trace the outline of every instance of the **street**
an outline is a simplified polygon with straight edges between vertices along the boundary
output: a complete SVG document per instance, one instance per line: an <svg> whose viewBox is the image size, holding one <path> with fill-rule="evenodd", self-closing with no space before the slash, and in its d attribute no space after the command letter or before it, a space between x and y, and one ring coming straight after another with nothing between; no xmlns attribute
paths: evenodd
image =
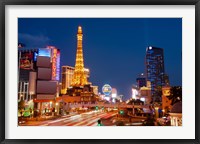
<svg viewBox="0 0 200 144"><path fill-rule="evenodd" d="M67 116L63 116L54 120L37 121L33 121L29 120L22 124L19 124L19 126L96 126L98 125L97 121L102 118L103 120L108 119L116 115L118 113L114 112L104 112L90 111L92 112L81 113L83 114L78 114L70 116L66 115Z"/></svg>

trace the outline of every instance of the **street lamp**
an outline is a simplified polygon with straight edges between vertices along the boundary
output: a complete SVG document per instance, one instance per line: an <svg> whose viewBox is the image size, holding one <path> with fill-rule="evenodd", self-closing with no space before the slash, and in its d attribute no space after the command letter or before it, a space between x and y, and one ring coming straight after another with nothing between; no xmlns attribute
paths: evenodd
<svg viewBox="0 0 200 144"><path fill-rule="evenodd" d="M164 108L162 111L163 113L163 117L165 113L165 112Z"/></svg>
<svg viewBox="0 0 200 144"><path fill-rule="evenodd" d="M52 106L52 101L50 101L50 109Z"/></svg>
<svg viewBox="0 0 200 144"><path fill-rule="evenodd" d="M55 112L59 111L58 110L58 103L56 101L56 105L55 103L56 107Z"/></svg>
<svg viewBox="0 0 200 144"><path fill-rule="evenodd" d="M22 100L23 94L20 94L20 102Z"/></svg>
<svg viewBox="0 0 200 144"><path fill-rule="evenodd" d="M158 111L159 107L155 107L155 110L156 118L158 118Z"/></svg>
<svg viewBox="0 0 200 144"><path fill-rule="evenodd" d="M32 95L35 93L31 91L30 94L30 99L29 100L33 99L32 98Z"/></svg>

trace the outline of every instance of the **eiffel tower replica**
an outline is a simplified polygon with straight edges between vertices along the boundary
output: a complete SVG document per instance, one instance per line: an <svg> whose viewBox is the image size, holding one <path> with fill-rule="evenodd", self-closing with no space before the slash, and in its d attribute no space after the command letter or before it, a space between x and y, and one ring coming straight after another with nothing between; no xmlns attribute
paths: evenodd
<svg viewBox="0 0 200 144"><path fill-rule="evenodd" d="M88 83L87 77L85 72L84 69L84 64L83 51L82 42L83 38L82 27L80 26L78 27L77 40L77 48L76 55L75 68L74 75L72 80L71 87L67 89L67 95L72 96L80 96L80 101L83 102L90 102L95 101L95 95L92 88L90 83Z"/></svg>
<svg viewBox="0 0 200 144"><path fill-rule="evenodd" d="M76 55L75 70L71 85L74 86L83 86L87 84L88 84L87 78L84 72L84 62L83 55L82 40L83 37L82 30L81 26L78 27L77 40L77 50Z"/></svg>

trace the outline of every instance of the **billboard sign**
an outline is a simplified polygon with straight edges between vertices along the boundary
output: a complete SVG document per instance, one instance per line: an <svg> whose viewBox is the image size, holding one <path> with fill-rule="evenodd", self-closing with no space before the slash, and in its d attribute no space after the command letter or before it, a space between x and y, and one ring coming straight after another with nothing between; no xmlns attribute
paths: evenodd
<svg viewBox="0 0 200 144"><path fill-rule="evenodd" d="M105 96L109 96L112 92L112 87L110 85L106 84L102 87L102 92L103 92Z"/></svg>
<svg viewBox="0 0 200 144"><path fill-rule="evenodd" d="M20 60L19 58L20 63L18 64L20 64L20 68L23 69L29 69L27 70L33 69L33 61L32 63L33 57L33 52L29 52L31 51L27 52L20 52L19 54Z"/></svg>
<svg viewBox="0 0 200 144"><path fill-rule="evenodd" d="M57 68L56 63L57 65L57 49L52 49L52 80L56 80L56 75L57 69L56 71Z"/></svg>
<svg viewBox="0 0 200 144"><path fill-rule="evenodd" d="M60 51L58 49L54 48L53 50L52 48L52 80L59 80L60 66Z"/></svg>
<svg viewBox="0 0 200 144"><path fill-rule="evenodd" d="M47 48L39 48L39 52L38 55L41 56L51 57L51 50Z"/></svg>
<svg viewBox="0 0 200 144"><path fill-rule="evenodd" d="M136 99L136 96L138 96L138 90L134 88L132 88L132 98L135 99Z"/></svg>

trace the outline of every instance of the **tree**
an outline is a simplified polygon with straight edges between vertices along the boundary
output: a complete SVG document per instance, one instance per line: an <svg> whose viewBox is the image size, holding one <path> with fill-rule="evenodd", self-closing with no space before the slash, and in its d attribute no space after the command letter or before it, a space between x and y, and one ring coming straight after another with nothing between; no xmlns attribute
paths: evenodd
<svg viewBox="0 0 200 144"><path fill-rule="evenodd" d="M146 126L154 126L155 124L154 125L155 121L155 118L151 117L153 116L148 115L148 116L144 122L143 125Z"/></svg>
<svg viewBox="0 0 200 144"><path fill-rule="evenodd" d="M171 102L172 100L171 105L173 105L178 102L182 101L182 87L178 86L173 86L175 87L171 87L170 92L170 94L168 98L169 98L170 101L171 99Z"/></svg>
<svg viewBox="0 0 200 144"><path fill-rule="evenodd" d="M155 89L155 90L153 94L154 102L159 102L157 103L161 102L162 91L162 87L161 86L157 86Z"/></svg>
<svg viewBox="0 0 200 144"><path fill-rule="evenodd" d="M24 100L20 100L22 101L18 102L18 110L20 113L22 117L23 112L25 108L25 101Z"/></svg>
<svg viewBox="0 0 200 144"><path fill-rule="evenodd" d="M137 105L144 104L144 102L139 99L132 99L126 104L130 105L128 104L132 105L135 104L133 105Z"/></svg>
<svg viewBox="0 0 200 144"><path fill-rule="evenodd" d="M115 99L116 101L116 103L120 103L120 100L119 99Z"/></svg>
<svg viewBox="0 0 200 144"><path fill-rule="evenodd" d="M24 109L25 107L25 101L24 100L20 100L22 101L18 102L18 110Z"/></svg>

